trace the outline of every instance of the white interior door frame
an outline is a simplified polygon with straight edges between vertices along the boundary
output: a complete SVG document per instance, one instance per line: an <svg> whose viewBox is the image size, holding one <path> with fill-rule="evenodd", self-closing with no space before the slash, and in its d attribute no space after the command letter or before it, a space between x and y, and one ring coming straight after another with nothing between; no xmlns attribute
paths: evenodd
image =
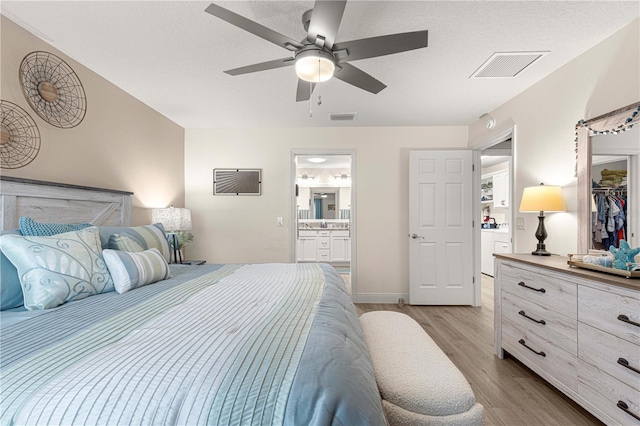
<svg viewBox="0 0 640 426"><path fill-rule="evenodd" d="M474 146L473 161L474 165L473 188L474 199L473 202L473 212L481 212L481 177L482 173L481 158L481 151L511 138L512 142L511 149L511 157L509 161L509 198L511 207L509 221L509 234L513 250L515 251L515 233L513 232L515 224L515 214L517 207L515 204L515 169L516 133L516 124ZM479 222L476 217L477 226L474 226L474 275L478 278L476 287L475 302L474 306L481 306L482 293L481 276L481 227Z"/></svg>
<svg viewBox="0 0 640 426"><path fill-rule="evenodd" d="M291 193L290 214L290 232L291 236L290 241L290 258L292 263L296 263L296 253L297 219L295 186L296 184L296 170L295 157L298 155L349 155L351 158L350 170L351 178L351 207L350 218L351 258L350 262L351 294L353 303L358 303L357 270L357 209L356 196L357 188L356 149L315 149L311 148L297 149L291 149L290 160L290 189Z"/></svg>

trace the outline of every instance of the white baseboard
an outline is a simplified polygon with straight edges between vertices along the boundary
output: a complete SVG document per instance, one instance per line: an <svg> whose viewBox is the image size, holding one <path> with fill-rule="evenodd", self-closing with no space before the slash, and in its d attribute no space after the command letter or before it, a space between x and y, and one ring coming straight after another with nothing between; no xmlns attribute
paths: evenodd
<svg viewBox="0 0 640 426"><path fill-rule="evenodd" d="M399 298L403 298L407 305L409 301L409 293L358 293L354 301L356 303L388 304L397 304Z"/></svg>

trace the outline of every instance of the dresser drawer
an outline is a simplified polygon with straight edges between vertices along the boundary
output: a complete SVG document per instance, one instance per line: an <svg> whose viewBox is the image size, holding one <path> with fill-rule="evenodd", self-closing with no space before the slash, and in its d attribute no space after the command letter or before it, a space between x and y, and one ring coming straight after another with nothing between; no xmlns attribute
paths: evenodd
<svg viewBox="0 0 640 426"><path fill-rule="evenodd" d="M577 312L577 284L560 279L555 276L547 275L540 273L540 269L533 271L508 264L503 263L501 267L501 283L503 291L507 291L517 296L517 298L523 298L537 303L548 308L562 313L572 318L576 318Z"/></svg>
<svg viewBox="0 0 640 426"><path fill-rule="evenodd" d="M320 249L329 249L330 247L330 238L328 237L318 237L317 240L317 248Z"/></svg>
<svg viewBox="0 0 640 426"><path fill-rule="evenodd" d="M588 362L608 374L639 391L640 391L640 346L634 344L585 324L579 322L578 327L578 349L579 359Z"/></svg>
<svg viewBox="0 0 640 426"><path fill-rule="evenodd" d="M545 379L556 385L553 380L562 384L575 393L577 389L577 357L562 349L529 330L514 323L503 317L502 330L502 347L538 374L546 373ZM521 342L527 346L526 348Z"/></svg>
<svg viewBox="0 0 640 426"><path fill-rule="evenodd" d="M330 250L328 249L318 249L317 252L317 261L320 262L329 262L330 260Z"/></svg>
<svg viewBox="0 0 640 426"><path fill-rule="evenodd" d="M517 298L507 292L503 292L502 305L502 312L503 318L507 318L517 325L534 332L545 339L570 353L576 356L577 352L577 322L575 318L571 318L566 316L561 313L551 310L522 298Z"/></svg>
<svg viewBox="0 0 640 426"><path fill-rule="evenodd" d="M579 321L585 323L636 344L640 346L640 300L635 298L630 297L585 286L580 286L578 295L579 297L579 309L578 313Z"/></svg>
<svg viewBox="0 0 640 426"><path fill-rule="evenodd" d="M298 236L301 237L316 237L317 235L317 231L309 230L298 230Z"/></svg>
<svg viewBox="0 0 640 426"><path fill-rule="evenodd" d="M578 395L586 400L595 408L610 419L602 419L608 424L633 425L640 425L640 421L629 414L617 405L621 402L626 405L627 409L640 418L640 392L601 371L584 361L579 360L578 373Z"/></svg>
<svg viewBox="0 0 640 426"><path fill-rule="evenodd" d="M318 236L321 237L329 237L331 235L331 231L327 230L320 230L322 231L318 231Z"/></svg>
<svg viewBox="0 0 640 426"><path fill-rule="evenodd" d="M335 230L331 231L331 236L334 237L349 237L350 235L350 231L346 230Z"/></svg>

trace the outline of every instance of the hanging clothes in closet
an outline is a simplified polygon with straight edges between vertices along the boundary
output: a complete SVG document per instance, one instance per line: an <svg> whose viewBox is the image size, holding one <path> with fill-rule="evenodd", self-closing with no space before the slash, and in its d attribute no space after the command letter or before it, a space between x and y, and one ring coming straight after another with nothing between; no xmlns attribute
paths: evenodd
<svg viewBox="0 0 640 426"><path fill-rule="evenodd" d="M610 246L619 247L622 239L626 240L627 226L627 202L626 191L605 189L593 189L592 226L592 246L594 249L609 250Z"/></svg>

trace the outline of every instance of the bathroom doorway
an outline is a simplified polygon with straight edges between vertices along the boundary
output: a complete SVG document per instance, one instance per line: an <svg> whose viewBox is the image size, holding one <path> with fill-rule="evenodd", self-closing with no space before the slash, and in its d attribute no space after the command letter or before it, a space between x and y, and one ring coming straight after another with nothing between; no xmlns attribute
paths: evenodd
<svg viewBox="0 0 640 426"><path fill-rule="evenodd" d="M328 263L337 270L344 282L347 290L354 300L356 295L355 264L355 189L354 180L355 152L350 150L292 150L292 261L299 263Z"/></svg>

